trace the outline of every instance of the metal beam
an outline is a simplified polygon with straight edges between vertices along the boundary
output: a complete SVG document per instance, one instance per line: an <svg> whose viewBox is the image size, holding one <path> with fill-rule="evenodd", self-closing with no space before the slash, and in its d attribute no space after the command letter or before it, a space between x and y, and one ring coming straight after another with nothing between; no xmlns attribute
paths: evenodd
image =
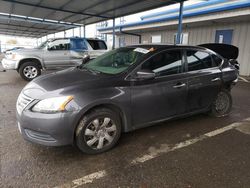
<svg viewBox="0 0 250 188"><path fill-rule="evenodd" d="M83 37L86 38L86 27L87 26L83 25L83 33L84 31Z"/></svg>
<svg viewBox="0 0 250 188"><path fill-rule="evenodd" d="M39 32L35 31L24 30L17 28L19 29L7 28L1 28L0 26L0 30L6 30L7 32L10 31L22 32L25 31L29 33L33 33L36 32L41 34L45 34L48 32L43 32L37 31Z"/></svg>
<svg viewBox="0 0 250 188"><path fill-rule="evenodd" d="M25 34L21 34L9 32L4 32L0 31L0 34L6 35L19 36L28 37L33 38L37 38L41 36L42 35L38 35L28 34L30 35Z"/></svg>
<svg viewBox="0 0 250 188"><path fill-rule="evenodd" d="M110 17L99 15L101 14L96 15L96 14L87 13L77 12L69 10L62 9L58 8L51 7L40 5L34 4L27 2L23 2L15 0L2 0L8 2L13 3L29 6L41 8L49 10L64 12L73 14L84 15L93 17L97 17L109 19Z"/></svg>
<svg viewBox="0 0 250 188"><path fill-rule="evenodd" d="M18 30L14 30L4 29L6 28L2 29L0 27L0 31L8 32L21 33L22 35L23 31L18 32L20 31ZM36 34L36 33L32 31L28 31L24 34ZM48 34L46 32L42 33L37 32L37 34L40 34L38 35L43 34Z"/></svg>
<svg viewBox="0 0 250 188"><path fill-rule="evenodd" d="M21 17L12 15L8 15L0 14L0 19L4 19L6 20L10 19L11 20L29 22L42 24L51 25L55 25L67 27L71 28L76 27L78 27L82 24L66 23L56 22L45 20L36 19L27 17Z"/></svg>
<svg viewBox="0 0 250 188"><path fill-rule="evenodd" d="M11 31L1 31L0 29L0 34L6 35L21 36L25 36L33 38L34 37L39 37L44 35L37 34L33 34L31 33L27 34L29 33L24 34Z"/></svg>
<svg viewBox="0 0 250 188"><path fill-rule="evenodd" d="M181 2L180 3L179 15L178 24L178 30L176 42L178 44L182 43L181 42L182 27L183 13L183 4L185 3Z"/></svg>
<svg viewBox="0 0 250 188"><path fill-rule="evenodd" d="M113 42L112 49L115 49L115 18L113 18L113 34L112 32Z"/></svg>
<svg viewBox="0 0 250 188"><path fill-rule="evenodd" d="M11 24L0 23L0 25L2 25L12 27L25 28L37 30L42 31L40 30L45 31L55 31L55 29L44 28L34 27L25 26L16 24L9 23ZM56 29L56 31L60 31L58 30Z"/></svg>

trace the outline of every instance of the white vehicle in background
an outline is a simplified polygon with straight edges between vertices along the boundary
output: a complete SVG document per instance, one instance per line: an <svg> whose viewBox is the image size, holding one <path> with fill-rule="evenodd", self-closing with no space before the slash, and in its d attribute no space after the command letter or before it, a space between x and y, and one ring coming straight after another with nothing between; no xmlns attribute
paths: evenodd
<svg viewBox="0 0 250 188"><path fill-rule="evenodd" d="M108 51L106 43L102 40L98 39L86 38L59 38L55 39L50 39L43 43L39 47L32 49L22 49L11 51L6 52L2 64L4 69L8 69L17 70L21 77L26 80L29 81L35 78L41 74L41 70L54 69L62 69L79 65L83 63L85 58L93 59L102 54Z"/></svg>

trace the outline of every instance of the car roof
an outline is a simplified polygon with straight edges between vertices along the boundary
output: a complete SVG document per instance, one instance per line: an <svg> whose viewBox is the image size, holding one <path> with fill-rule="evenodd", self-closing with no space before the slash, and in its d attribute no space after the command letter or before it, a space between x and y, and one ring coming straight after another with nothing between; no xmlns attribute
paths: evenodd
<svg viewBox="0 0 250 188"><path fill-rule="evenodd" d="M63 37L61 38L53 38L46 40L48 41L52 41L64 39L83 39L90 40L103 41L102 39L95 38L91 38L77 37Z"/></svg>
<svg viewBox="0 0 250 188"><path fill-rule="evenodd" d="M200 46L185 45L179 44L178 44L160 43L162 44L151 43L147 43L149 44L138 44L126 46L128 47L143 48L148 48L146 49L155 48L158 50L166 49L181 48L193 48L206 50L208 49Z"/></svg>

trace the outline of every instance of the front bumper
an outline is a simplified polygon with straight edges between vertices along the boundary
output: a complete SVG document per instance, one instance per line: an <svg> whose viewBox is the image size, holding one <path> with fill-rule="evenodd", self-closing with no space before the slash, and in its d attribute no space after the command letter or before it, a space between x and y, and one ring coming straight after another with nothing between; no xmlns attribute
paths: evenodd
<svg viewBox="0 0 250 188"><path fill-rule="evenodd" d="M24 139L38 144L49 146L60 146L73 144L74 138L74 131L76 126L78 122L78 111L71 112L67 112L50 114L45 114L41 113L33 112L29 110L23 110L20 115L17 111L17 121L18 127Z"/></svg>
<svg viewBox="0 0 250 188"><path fill-rule="evenodd" d="M1 62L2 62L2 65L4 69L11 69L9 70L17 69L17 63L19 63L15 60L12 60L4 58L3 58Z"/></svg>

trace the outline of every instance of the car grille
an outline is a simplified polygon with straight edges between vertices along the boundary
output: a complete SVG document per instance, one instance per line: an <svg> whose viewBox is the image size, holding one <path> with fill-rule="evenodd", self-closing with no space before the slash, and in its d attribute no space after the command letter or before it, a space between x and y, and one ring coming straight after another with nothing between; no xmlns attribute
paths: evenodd
<svg viewBox="0 0 250 188"><path fill-rule="evenodd" d="M16 105L17 111L20 115L21 114L23 110L24 110L26 106L30 104L33 100L33 99L27 96L22 93L21 93L18 98Z"/></svg>

